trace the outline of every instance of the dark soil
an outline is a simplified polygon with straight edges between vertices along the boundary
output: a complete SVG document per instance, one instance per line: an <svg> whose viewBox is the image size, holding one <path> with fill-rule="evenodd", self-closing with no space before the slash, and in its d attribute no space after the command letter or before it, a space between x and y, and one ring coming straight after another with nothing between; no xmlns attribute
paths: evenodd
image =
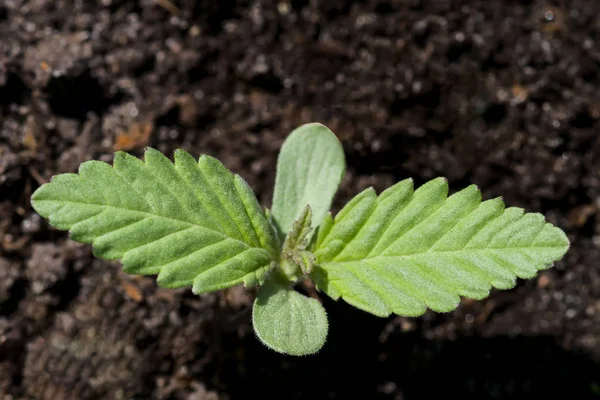
<svg viewBox="0 0 600 400"><path fill-rule="evenodd" d="M560 398L587 399L600 393L600 142L600 2L587 0L473 0L313 1L155 0L0 0L0 394L3 399L411 399L452 398L471 399ZM487 199L502 195L507 203L541 213L566 230L573 244L566 258L538 277L480 302L465 301L454 313L381 319L324 298L331 325L328 343L317 356L298 358L281 356L263 347L252 335L249 309L253 297L238 288L199 297L186 290L158 289L152 277L128 277L116 263L93 259L90 248L70 241L66 233L52 229L30 209L30 193L56 173L75 172L80 162L91 159L111 161L113 150L124 149L141 156L147 144L170 154L176 148L213 155L247 179L264 205L269 205L277 151L289 130L310 120L325 123L339 135L347 152L348 170L336 207L370 184L379 191L402 178L413 177L418 185L440 174L448 178L453 191L475 182Z"/></svg>

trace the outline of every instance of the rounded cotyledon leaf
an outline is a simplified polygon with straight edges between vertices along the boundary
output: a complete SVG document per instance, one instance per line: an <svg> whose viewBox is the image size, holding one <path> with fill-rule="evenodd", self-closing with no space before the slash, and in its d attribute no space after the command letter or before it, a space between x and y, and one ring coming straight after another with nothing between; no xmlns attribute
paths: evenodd
<svg viewBox="0 0 600 400"><path fill-rule="evenodd" d="M310 123L301 126L293 131L284 142L278 157L276 180L273 198L272 216L282 238L292 229L292 224L300 215L308 204L312 211L312 228L318 227L330 208L332 200L338 188L345 171L345 157L342 145L333 132L323 125L318 123Z"/></svg>
<svg viewBox="0 0 600 400"><path fill-rule="evenodd" d="M121 259L126 272L134 274L158 274L158 284L167 287L179 287L191 285L196 293L221 289L241 283L252 286L263 281L279 255L278 239L249 186L241 177L233 174L214 158L203 155L198 161L183 150L176 151L174 163L157 150L147 149L144 161L123 152L115 153L113 166L99 161L90 161L82 163L77 174L70 173L58 175L35 191L32 197L32 205L39 214L49 218L50 224L60 229L69 230L73 240L92 244L95 256L107 259Z"/></svg>
<svg viewBox="0 0 600 400"><path fill-rule="evenodd" d="M313 354L322 348L326 340L328 329L327 315L321 303L317 300L303 295L290 287L285 287L268 281L260 289L253 305L253 327L259 339L268 347L280 353L299 356Z"/></svg>

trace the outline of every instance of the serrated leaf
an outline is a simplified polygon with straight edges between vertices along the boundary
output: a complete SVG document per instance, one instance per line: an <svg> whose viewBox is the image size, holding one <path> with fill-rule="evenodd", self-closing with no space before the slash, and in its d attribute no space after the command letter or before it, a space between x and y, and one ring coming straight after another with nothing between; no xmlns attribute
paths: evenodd
<svg viewBox="0 0 600 400"><path fill-rule="evenodd" d="M259 339L268 347L280 353L299 356L313 354L322 348L326 339L328 328L327 314L318 300L304 296L291 288L281 286L268 282L259 291L253 306L253 327Z"/></svg>
<svg viewBox="0 0 600 400"><path fill-rule="evenodd" d="M318 227L329 209L333 198L338 188L345 171L345 156L341 144L335 135L326 127L318 123L310 123L299 127L290 134L282 146L278 159L277 170L272 209L272 214L282 238L290 231L293 223L299 216L308 204L312 211L312 224L314 228Z"/></svg>
<svg viewBox="0 0 600 400"><path fill-rule="evenodd" d="M158 284L168 287L192 286L195 293L216 290L242 283L252 285L263 282L273 262L278 256L278 241L253 192L243 179L227 170L218 160L204 155L197 161L182 149L175 152L175 164L155 149L147 149L144 162L124 152L115 153L114 166L98 161L89 161L80 165L79 174L62 174L54 177L50 183L41 186L32 196L32 205L39 214L50 219L51 226L70 231L72 240L93 244L94 255L107 259L122 259L125 272L135 274L158 274Z"/></svg>
<svg viewBox="0 0 600 400"><path fill-rule="evenodd" d="M378 316L386 316L392 313L408 316L420 316L428 307L441 313L457 308L461 296L477 299L486 298L491 288L508 289L514 286L517 278L531 278L539 271L550 266L565 254L569 246L568 239L562 230L546 222L542 214L525 212L519 208L506 208L500 198L482 202L479 190L473 185L449 197L447 180L440 178L430 181L414 192L412 180L401 181L377 196L372 188L359 194L344 207L333 221L330 214L324 221L316 241L314 253L318 261L311 274L319 289L335 299L341 298L357 307Z"/></svg>
<svg viewBox="0 0 600 400"><path fill-rule="evenodd" d="M312 214L310 206L306 205L298 219L293 222L291 231L287 235L283 244L283 253L291 253L297 250L305 250L308 245L308 236L312 229Z"/></svg>
<svg viewBox="0 0 600 400"><path fill-rule="evenodd" d="M312 230L311 223L312 213L309 205L307 205L301 214L298 220L294 221L292 229L288 234L285 239L282 250L282 260L289 261L301 269L302 273L306 275L312 271L315 259L314 255L306 250L309 243L308 237Z"/></svg>

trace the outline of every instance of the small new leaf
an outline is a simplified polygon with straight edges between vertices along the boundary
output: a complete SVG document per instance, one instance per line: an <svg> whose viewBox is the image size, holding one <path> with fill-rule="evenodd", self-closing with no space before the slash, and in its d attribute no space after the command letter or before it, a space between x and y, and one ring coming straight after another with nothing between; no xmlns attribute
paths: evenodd
<svg viewBox="0 0 600 400"><path fill-rule="evenodd" d="M32 196L32 205L39 214L50 219L51 226L70 231L72 240L93 244L94 255L107 259L121 259L126 272L134 274L158 274L158 284L167 287L179 287L193 285L193 292L200 293L225 288L241 283L250 286L262 283L279 256L279 244L271 225L267 220L249 186L240 176L233 174L214 158L204 155L197 161L182 149L175 152L175 164L155 149L147 149L144 162L124 152L115 153L114 166L98 161L89 161L82 164L78 174L62 174L54 177L50 183L41 186Z"/></svg>
<svg viewBox="0 0 600 400"><path fill-rule="evenodd" d="M286 237L283 247L284 252L292 252L297 249L302 250L306 249L308 242L308 236L312 229L311 225L312 217L312 212L310 206L306 205L304 209L298 218L298 219L293 222L291 230Z"/></svg>
<svg viewBox="0 0 600 400"><path fill-rule="evenodd" d="M313 251L318 261L311 275L318 288L334 299L341 298L358 308L379 316L386 316L392 313L407 316L421 315L427 307L440 312L447 312L457 307L461 296L483 300L492 288L507 289L514 287L517 278L531 278L540 270L547 268L566 253L570 244L563 231L546 222L543 216L537 213L526 213L520 208L505 208L501 198L481 202L480 191L473 185L449 197L447 181L438 177L414 191L412 180L401 181L377 196L372 188L365 190L348 203L333 220L330 214L323 223Z"/></svg>
<svg viewBox="0 0 600 400"><path fill-rule="evenodd" d="M312 270L316 259L314 255L305 249L309 244L309 235L312 230L311 224L312 214L310 206L306 205L299 217L292 225L292 229L288 234L284 242L282 253L282 261L289 261L300 269L304 275L308 275ZM290 271L293 276L293 269Z"/></svg>
<svg viewBox="0 0 600 400"><path fill-rule="evenodd" d="M312 253L308 251L298 251L291 255L291 259L295 264L299 266L303 274L306 275L310 274L312 272L314 265L316 261L316 257Z"/></svg>
<svg viewBox="0 0 600 400"><path fill-rule="evenodd" d="M326 312L318 300L304 296L291 288L284 288L268 281L265 285L261 288L254 303L252 316L254 329L259 339L267 346L278 352L291 355L307 355L316 353L324 344L327 336L328 324Z"/></svg>

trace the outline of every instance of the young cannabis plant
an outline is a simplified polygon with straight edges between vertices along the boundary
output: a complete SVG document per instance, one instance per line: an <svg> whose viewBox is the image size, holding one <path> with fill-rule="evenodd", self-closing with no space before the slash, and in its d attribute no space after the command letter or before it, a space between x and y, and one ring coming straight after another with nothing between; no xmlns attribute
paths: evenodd
<svg viewBox="0 0 600 400"><path fill-rule="evenodd" d="M242 284L248 287L260 286L253 308L253 326L258 337L267 346L281 353L303 355L317 352L325 343L328 327L327 316L320 302L293 289L303 279L311 279L319 291L377 316L419 316L428 308L443 313L457 308L461 296L483 300L492 288L507 289L514 287L517 278L530 278L562 257L570 245L563 231L547 222L540 213L526 213L520 208L506 208L500 198L484 201L474 184L448 197L448 184L444 178L435 179L414 190L412 179L403 180L377 195L371 187L358 194L333 218L329 209L345 170L344 152L335 135L323 125L312 123L297 128L284 143L279 156L272 209L263 211L249 185L239 176L233 174L214 158L204 155L198 161L182 149L175 152L174 163L155 149L147 149L144 162L123 152L115 153L113 166L94 160L81 164L78 174L61 174L39 188L32 196L32 207L58 229L69 230L73 240L93 244L94 255L107 259L122 259L124 270L132 274L158 274L158 285L174 288L188 286L198 294Z"/></svg>

